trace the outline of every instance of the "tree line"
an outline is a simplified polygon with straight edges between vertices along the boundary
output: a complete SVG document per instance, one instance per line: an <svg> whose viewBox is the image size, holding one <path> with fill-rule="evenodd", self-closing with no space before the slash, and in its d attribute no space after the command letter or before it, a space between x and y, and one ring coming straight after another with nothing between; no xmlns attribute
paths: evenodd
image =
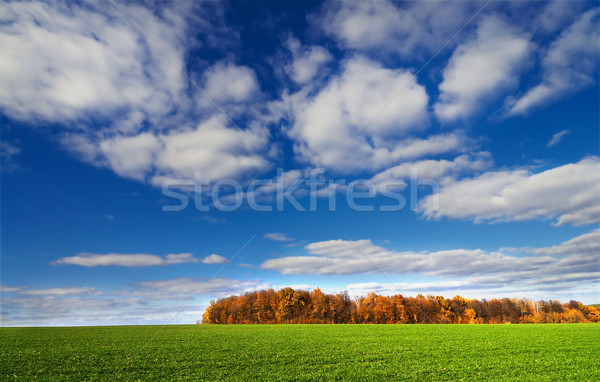
<svg viewBox="0 0 600 382"><path fill-rule="evenodd" d="M567 303L562 303L556 300L534 301L527 299L506 298L485 300L469 299L458 296L448 299L441 296L426 296L406 297L399 294L391 296L384 296L371 293L365 297L351 299L346 292L335 294L326 294L317 288L311 291L284 288L277 291L272 289L249 292L239 296L232 296L211 301L203 316L202 324L267 324L290 323L363 324L423 324L427 323L448 324L553 323L577 323L600 322L600 309L573 300Z"/></svg>

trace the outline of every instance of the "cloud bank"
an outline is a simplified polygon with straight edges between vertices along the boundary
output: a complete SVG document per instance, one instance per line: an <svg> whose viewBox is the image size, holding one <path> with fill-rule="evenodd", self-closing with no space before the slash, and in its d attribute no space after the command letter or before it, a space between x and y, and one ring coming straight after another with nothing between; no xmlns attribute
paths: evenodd
<svg viewBox="0 0 600 382"><path fill-rule="evenodd" d="M127 254L111 253L107 254L82 253L71 257L64 257L52 262L51 265L77 265L85 267L111 266L134 267L159 266L190 263L196 263L201 261L193 257L192 253L169 254L164 256L145 254Z"/></svg>
<svg viewBox="0 0 600 382"><path fill-rule="evenodd" d="M580 225L600 223L600 158L590 157L577 162L556 167L537 173L532 173L526 170L496 171L487 172L477 177L459 180L449 179L442 181L440 191L437 197L439 201L439 209L433 196L428 196L420 201L418 208L423 215L429 218L471 219L477 222L519 221L535 219L555 219L555 225Z"/></svg>

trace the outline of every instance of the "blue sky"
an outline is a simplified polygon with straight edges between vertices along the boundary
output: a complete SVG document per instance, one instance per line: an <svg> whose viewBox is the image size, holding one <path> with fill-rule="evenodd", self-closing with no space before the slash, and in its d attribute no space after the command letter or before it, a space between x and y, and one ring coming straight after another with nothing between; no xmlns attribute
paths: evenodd
<svg viewBox="0 0 600 382"><path fill-rule="evenodd" d="M600 12L596 2L282 2L111 2L106 6L85 2L5 2L1 16L0 40L3 50L0 66L1 148L1 273L3 326L191 323L200 318L208 300L250 290L288 286L351 293L462 295L469 298L519 297L600 303L600 195L598 50Z"/></svg>

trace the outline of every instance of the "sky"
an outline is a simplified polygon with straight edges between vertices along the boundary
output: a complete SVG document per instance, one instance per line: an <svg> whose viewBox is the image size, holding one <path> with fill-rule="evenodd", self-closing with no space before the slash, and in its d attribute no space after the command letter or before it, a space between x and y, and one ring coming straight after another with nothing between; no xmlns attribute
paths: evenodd
<svg viewBox="0 0 600 382"><path fill-rule="evenodd" d="M267 288L319 288L328 293L347 291L351 297L380 294L461 296L482 299L510 297L600 303L600 103L599 72L600 10L597 2L561 1L278 2L114 1L3 2L0 13L1 249L1 326L43 326L195 323L211 299Z"/></svg>

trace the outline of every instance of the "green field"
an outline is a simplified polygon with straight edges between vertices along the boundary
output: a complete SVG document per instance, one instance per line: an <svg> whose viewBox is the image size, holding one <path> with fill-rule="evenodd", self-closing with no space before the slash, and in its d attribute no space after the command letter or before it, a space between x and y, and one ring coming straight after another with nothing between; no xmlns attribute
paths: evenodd
<svg viewBox="0 0 600 382"><path fill-rule="evenodd" d="M420 380L559 380L600 381L600 324L530 324L526 325L253 325L153 326L57 328L1 328L0 376L2 380L224 380L395 380L403 379Z"/></svg>

